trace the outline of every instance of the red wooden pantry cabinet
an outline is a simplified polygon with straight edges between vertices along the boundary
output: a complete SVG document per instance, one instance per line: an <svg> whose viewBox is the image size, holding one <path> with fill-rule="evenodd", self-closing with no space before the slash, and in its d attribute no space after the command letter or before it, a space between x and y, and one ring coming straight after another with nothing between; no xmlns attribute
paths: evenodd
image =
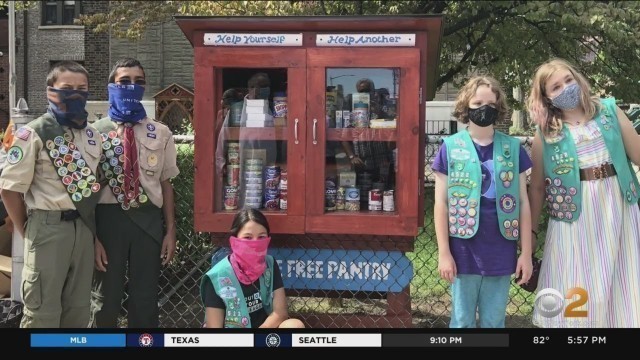
<svg viewBox="0 0 640 360"><path fill-rule="evenodd" d="M434 97L443 19L439 16L361 16L357 17L176 17L176 21L194 47L195 128L195 227L197 231L211 232L214 244L226 245L232 218L238 210L247 207L260 209L268 218L272 234L271 253L278 262L288 295L302 297L384 297L389 301L386 316L341 316L339 321L332 315L311 314L313 309L296 309L310 326L411 326L409 283L413 274L411 263L403 254L413 250L414 239L424 221L424 188L425 101Z"/></svg>

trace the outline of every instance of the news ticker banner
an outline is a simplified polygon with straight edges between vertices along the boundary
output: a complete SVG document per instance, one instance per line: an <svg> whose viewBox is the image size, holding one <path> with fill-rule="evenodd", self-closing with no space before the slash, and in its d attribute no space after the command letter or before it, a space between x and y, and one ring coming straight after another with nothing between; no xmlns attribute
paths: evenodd
<svg viewBox="0 0 640 360"><path fill-rule="evenodd" d="M343 348L352 347L488 347L494 348L517 347L529 345L537 347L558 346L566 345L575 347L588 345L611 346L630 344L624 339L637 338L640 333L619 332L613 329L595 332L590 329L573 329L568 332L555 332L542 329L530 329L524 332L484 333L418 333L414 332L372 333L341 332L331 333L286 333L282 332L260 333L87 333L30 333L30 344L31 348L128 348L165 347L169 348L234 347L252 348L257 347L339 347Z"/></svg>

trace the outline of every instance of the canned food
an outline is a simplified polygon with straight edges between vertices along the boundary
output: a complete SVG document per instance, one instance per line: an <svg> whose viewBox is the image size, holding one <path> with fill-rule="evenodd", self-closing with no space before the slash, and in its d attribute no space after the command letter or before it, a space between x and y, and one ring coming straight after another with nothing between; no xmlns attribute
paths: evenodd
<svg viewBox="0 0 640 360"><path fill-rule="evenodd" d="M346 197L345 199L346 192L346 188L342 186L341 186L337 189L336 200L336 210L344 210Z"/></svg>
<svg viewBox="0 0 640 360"><path fill-rule="evenodd" d="M327 179L325 182L325 211L335 211L336 209L336 203L337 189L335 185L335 181Z"/></svg>
<svg viewBox="0 0 640 360"><path fill-rule="evenodd" d="M359 199L357 200L346 200L345 203L345 210L348 211L360 211L360 203Z"/></svg>
<svg viewBox="0 0 640 360"><path fill-rule="evenodd" d="M236 186L224 186L224 206L225 210L236 210L238 207L238 187Z"/></svg>
<svg viewBox="0 0 640 360"><path fill-rule="evenodd" d="M259 184L262 189L262 179L259 177L252 177L250 178L245 178L245 183L248 185L252 185Z"/></svg>
<svg viewBox="0 0 640 360"><path fill-rule="evenodd" d="M280 181L280 174L281 174L279 166L268 166L264 168L264 174L265 188L270 189L277 189Z"/></svg>
<svg viewBox="0 0 640 360"><path fill-rule="evenodd" d="M262 178L262 171L244 171L244 174L245 178Z"/></svg>
<svg viewBox="0 0 640 360"><path fill-rule="evenodd" d="M262 189L246 189L245 191L245 195L248 197L262 197L263 193Z"/></svg>
<svg viewBox="0 0 640 360"><path fill-rule="evenodd" d="M281 172L279 186L281 190L286 190L288 186L288 173L286 169L283 169Z"/></svg>
<svg viewBox="0 0 640 360"><path fill-rule="evenodd" d="M383 191L383 211L390 212L396 211L395 210L394 196L394 192L393 190Z"/></svg>
<svg viewBox="0 0 640 360"><path fill-rule="evenodd" d="M240 160L239 153L240 144L236 142L231 142L227 144L227 155L228 163L231 164L238 165Z"/></svg>
<svg viewBox="0 0 640 360"><path fill-rule="evenodd" d="M368 204L368 209L371 211L381 211L382 209L382 191L379 189L373 189L369 191Z"/></svg>
<svg viewBox="0 0 640 360"><path fill-rule="evenodd" d="M238 165L233 165L231 164L227 166L227 185L234 186L238 186L240 181L240 166Z"/></svg>
<svg viewBox="0 0 640 360"><path fill-rule="evenodd" d="M262 165L245 165L244 170L247 172L259 172L261 177L262 175Z"/></svg>
<svg viewBox="0 0 640 360"><path fill-rule="evenodd" d="M266 189L264 193L264 201L265 209L270 210L277 210L279 207L279 191L276 189Z"/></svg>
<svg viewBox="0 0 640 360"><path fill-rule="evenodd" d="M351 186L346 188L345 189L345 201L360 201L360 190L357 188L359 187Z"/></svg>
<svg viewBox="0 0 640 360"><path fill-rule="evenodd" d="M258 190L262 191L263 187L262 183L253 184L247 183L246 182L245 186L244 186L246 190Z"/></svg>
<svg viewBox="0 0 640 360"><path fill-rule="evenodd" d="M246 159L245 161L245 165L258 165L262 166L263 164L263 163L262 159Z"/></svg>
<svg viewBox="0 0 640 360"><path fill-rule="evenodd" d="M287 190L281 190L280 193L280 209L282 210L286 210L287 208L287 200L288 193L287 195Z"/></svg>

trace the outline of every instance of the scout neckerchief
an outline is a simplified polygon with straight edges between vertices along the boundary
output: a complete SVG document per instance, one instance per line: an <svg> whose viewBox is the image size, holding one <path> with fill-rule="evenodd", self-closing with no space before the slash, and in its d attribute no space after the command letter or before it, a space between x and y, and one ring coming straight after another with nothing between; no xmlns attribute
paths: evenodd
<svg viewBox="0 0 640 360"><path fill-rule="evenodd" d="M95 195L100 191L101 187L94 173L83 158L82 154L78 149L70 133L66 133L52 115L46 114L29 124L42 140L59 177L81 217L88 227L95 233L95 208L99 197ZM91 129L85 129L90 144L95 145L97 139Z"/></svg>
<svg viewBox="0 0 640 360"><path fill-rule="evenodd" d="M100 157L100 165L105 174L112 192L123 209L136 208L142 205L148 204L149 200L148 196L141 185L135 181L135 173L130 173L131 175L128 182L125 173L125 163L132 165L135 163L134 170L139 171L139 166L137 162L137 157L128 163L125 154L125 144L118 136L115 123L109 119L107 118L98 121L94 126L100 131L103 143L104 154ZM131 188L132 184L137 184L137 191ZM133 134L133 127L128 127L129 128ZM134 144L135 151L137 155L137 149Z"/></svg>

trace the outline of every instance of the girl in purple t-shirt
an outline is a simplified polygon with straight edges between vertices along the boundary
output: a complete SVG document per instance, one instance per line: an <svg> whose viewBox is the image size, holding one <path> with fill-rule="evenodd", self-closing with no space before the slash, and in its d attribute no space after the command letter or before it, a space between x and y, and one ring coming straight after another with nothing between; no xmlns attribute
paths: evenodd
<svg viewBox="0 0 640 360"><path fill-rule="evenodd" d="M520 279L518 284L527 283L532 273L531 223L529 203L526 188L526 172L531 166L531 161L523 147L519 146L519 180L519 189L510 190L518 195L519 217L517 225L506 224L511 231L516 228L519 234L508 232L521 241L521 254L517 258L517 242L504 237L500 227L506 225L498 221L497 205L509 210L513 203L503 199L496 201L496 186L511 187L508 176L502 173L495 177L496 162L506 161L502 158L494 159L494 122L505 119L508 109L505 96L497 81L489 76L473 77L460 91L455 103L454 115L460 122L469 124L468 131L480 163L481 172L480 201L472 207L467 206L461 212L455 198L449 199L449 168L456 172L456 165L451 169L446 144L442 144L433 164L436 177L434 217L439 252L438 269L442 278L452 283L452 307L450 328L476 327L476 310L479 314L480 328L495 328L504 327L511 275L515 272ZM450 231L460 230L460 223L466 222L465 227L472 229L477 218L477 232L467 239L450 235ZM474 219L468 219L471 211L480 215ZM464 203L475 201L465 198Z"/></svg>

